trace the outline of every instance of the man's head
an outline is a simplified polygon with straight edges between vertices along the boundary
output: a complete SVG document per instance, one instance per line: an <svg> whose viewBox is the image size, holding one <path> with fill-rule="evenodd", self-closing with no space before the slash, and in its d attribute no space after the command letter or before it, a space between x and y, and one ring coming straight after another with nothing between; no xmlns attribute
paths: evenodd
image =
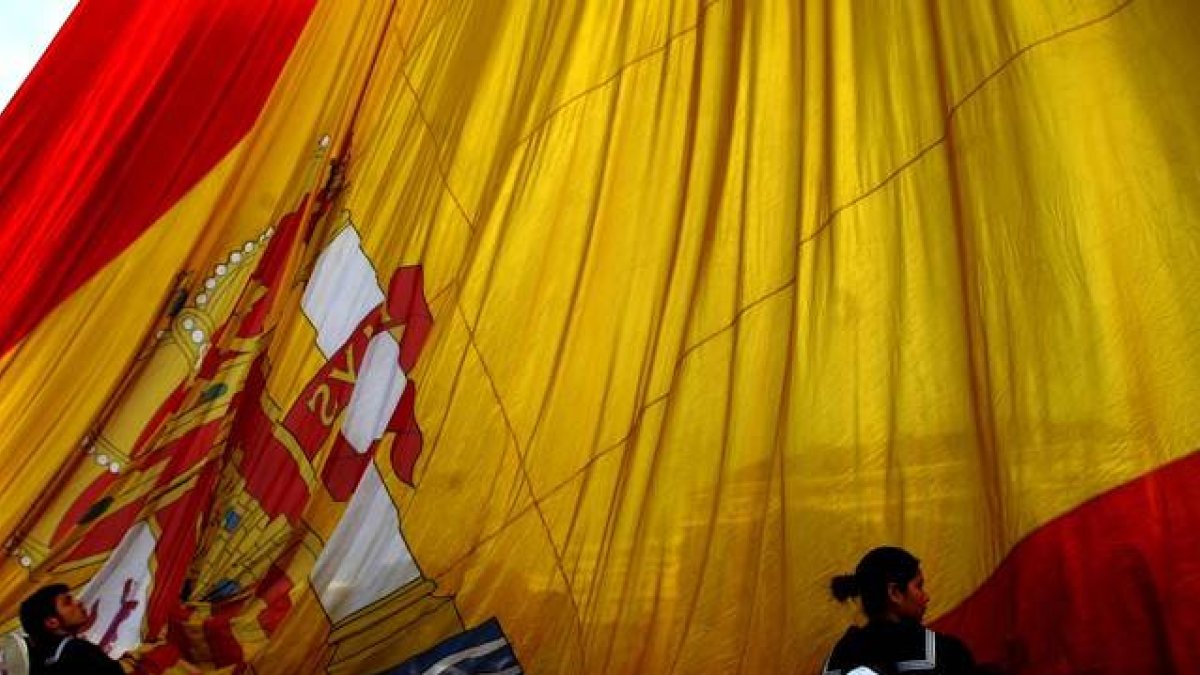
<svg viewBox="0 0 1200 675"><path fill-rule="evenodd" d="M72 595L69 587L63 584L53 584L41 588L23 601L20 608L20 621L25 632L36 641L55 635L74 635L82 631L88 624L87 610Z"/></svg>

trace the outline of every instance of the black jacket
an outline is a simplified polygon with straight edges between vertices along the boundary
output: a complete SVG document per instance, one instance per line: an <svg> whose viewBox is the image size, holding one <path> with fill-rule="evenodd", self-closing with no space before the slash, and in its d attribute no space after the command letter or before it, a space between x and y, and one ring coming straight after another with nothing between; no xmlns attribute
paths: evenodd
<svg viewBox="0 0 1200 675"><path fill-rule="evenodd" d="M972 656L964 644L954 637L937 633L913 621L892 622L875 620L864 627L851 627L835 646L824 667L823 675L845 675L855 667L866 666L883 675L891 675L902 673L944 675L972 675L977 672Z"/></svg>
<svg viewBox="0 0 1200 675"><path fill-rule="evenodd" d="M30 655L31 675L123 675L124 671L118 662L110 658L96 645L81 637L57 637L52 640L32 647Z"/></svg>

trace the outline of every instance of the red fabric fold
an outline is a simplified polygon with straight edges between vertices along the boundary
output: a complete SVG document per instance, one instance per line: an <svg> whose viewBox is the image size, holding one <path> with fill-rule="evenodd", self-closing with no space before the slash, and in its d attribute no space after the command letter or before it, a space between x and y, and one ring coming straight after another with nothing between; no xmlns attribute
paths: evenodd
<svg viewBox="0 0 1200 675"><path fill-rule="evenodd" d="M1015 548L987 582L955 610L938 620L935 626L965 639L979 660L999 666L1000 672L1045 675L1088 673L1192 673L1200 659L1200 614L1195 601L1200 595L1200 499L1195 488L1200 481L1200 453L1194 453L1087 502L1033 532Z"/></svg>
<svg viewBox="0 0 1200 675"><path fill-rule="evenodd" d="M141 235L244 137L259 116L315 4L315 0L284 0L247 3L239 0L173 0L169 3L145 3L122 0L82 0L0 119L0 293L0 354L7 352L61 302Z"/></svg>

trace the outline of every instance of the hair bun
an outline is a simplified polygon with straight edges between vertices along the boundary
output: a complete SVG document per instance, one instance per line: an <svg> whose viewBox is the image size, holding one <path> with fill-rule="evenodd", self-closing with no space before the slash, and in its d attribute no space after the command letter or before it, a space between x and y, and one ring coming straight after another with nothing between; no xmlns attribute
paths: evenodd
<svg viewBox="0 0 1200 675"><path fill-rule="evenodd" d="M830 586L834 598L841 602L860 595L860 590L857 578L851 574L833 576Z"/></svg>

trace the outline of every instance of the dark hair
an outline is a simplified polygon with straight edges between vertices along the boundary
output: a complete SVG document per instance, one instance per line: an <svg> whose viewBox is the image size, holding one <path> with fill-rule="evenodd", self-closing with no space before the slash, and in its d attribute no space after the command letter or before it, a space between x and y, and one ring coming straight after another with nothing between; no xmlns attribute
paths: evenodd
<svg viewBox="0 0 1200 675"><path fill-rule="evenodd" d="M48 632L45 627L45 621L58 615L56 600L59 596L70 592L70 588L64 584L50 584L39 589L29 596L21 603L19 613L21 625L26 633L36 642L43 640L49 636Z"/></svg>
<svg viewBox="0 0 1200 675"><path fill-rule="evenodd" d="M831 581L831 591L836 600L843 602L853 597L861 597L864 612L870 617L878 616L887 610L888 602L888 586L893 583L904 587L919 574L920 561L906 550L896 547L885 546L873 549L862 558L853 574L834 576Z"/></svg>

